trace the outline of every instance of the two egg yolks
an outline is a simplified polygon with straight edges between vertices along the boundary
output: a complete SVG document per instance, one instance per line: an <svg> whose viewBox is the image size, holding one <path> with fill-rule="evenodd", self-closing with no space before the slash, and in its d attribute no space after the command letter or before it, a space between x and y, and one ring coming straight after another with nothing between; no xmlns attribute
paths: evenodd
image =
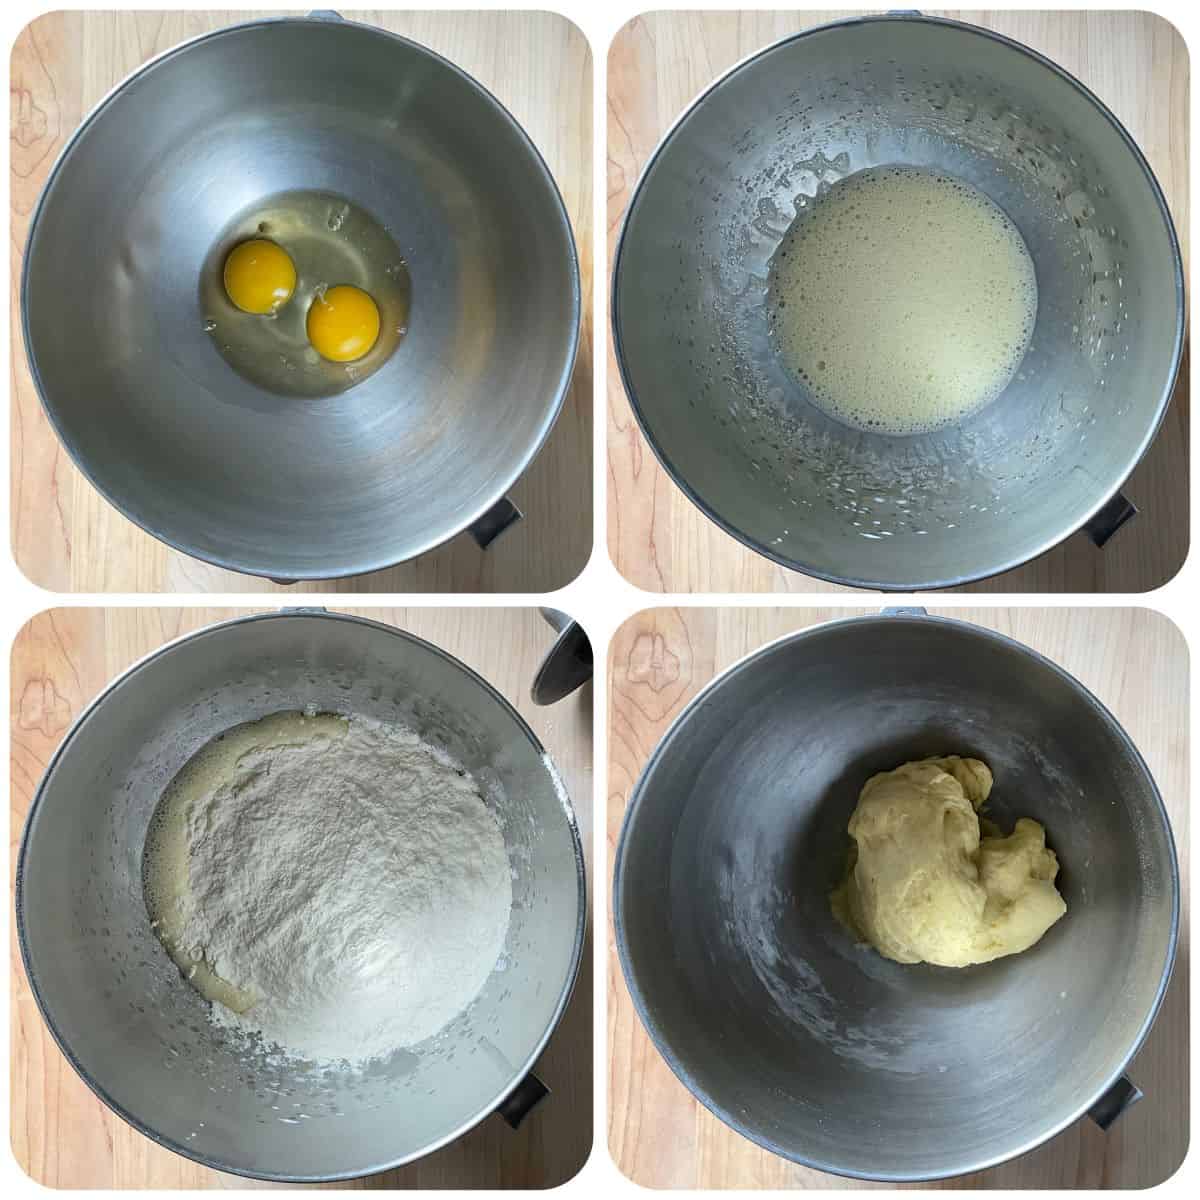
<svg viewBox="0 0 1200 1200"><path fill-rule="evenodd" d="M336 362L350 362L362 357L374 346L380 332L380 315L377 305L368 293L352 285L338 285L318 294L310 307L306 322L307 337L314 348L324 359ZM236 245L226 258L223 275L225 290L232 303L243 312L258 315L270 315L290 299L296 287L297 275L293 262L281 246L264 239L253 239Z"/></svg>

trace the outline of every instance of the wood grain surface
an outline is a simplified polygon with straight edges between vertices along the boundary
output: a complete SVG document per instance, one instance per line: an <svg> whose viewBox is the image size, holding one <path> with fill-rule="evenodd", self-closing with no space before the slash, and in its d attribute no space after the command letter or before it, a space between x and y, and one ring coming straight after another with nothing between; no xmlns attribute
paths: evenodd
<svg viewBox="0 0 1200 1200"><path fill-rule="evenodd" d="M1183 918L1177 963L1163 1009L1129 1072L1147 1096L1105 1134L1085 1119L1032 1153L990 1170L944 1182L945 1188L1145 1188L1166 1180L1184 1159L1189 1135L1188 900L1188 651L1181 633L1164 616L1144 609L958 608L931 610L993 628L1040 651L1075 675L1109 707L1141 750L1163 794L1177 842L1182 878ZM631 1006L610 932L608 950L609 1148L620 1170L640 1185L668 1188L845 1188L870 1186L801 1167L766 1152L729 1129L692 1098L653 1047ZM638 613L618 630L610 648L609 741L607 836L611 864L629 793L649 755L673 719L718 672L774 638L857 610L837 609L658 609Z"/></svg>
<svg viewBox="0 0 1200 1200"><path fill-rule="evenodd" d="M19 323L19 283L30 216L57 154L84 117L107 92L143 62L186 39L263 13L233 10L218 12L53 12L34 21L20 33L11 55L11 381L12 541L17 562L33 583L59 592L265 592L284 590L269 582L216 568L167 548L120 515L81 477L49 426L29 374ZM592 550L592 275L593 271L592 62L586 38L570 21L548 12L461 12L405 13L371 11L342 14L413 38L449 58L495 94L529 133L558 182L574 228L580 260L585 315L574 382L547 445L510 494L526 518L484 553L465 535L407 564L364 576L304 585L307 591L378 592L545 592L564 586L583 568Z"/></svg>
<svg viewBox="0 0 1200 1200"><path fill-rule="evenodd" d="M11 1136L15 1159L36 1182L59 1188L199 1188L268 1186L206 1169L151 1142L104 1107L68 1065L45 1027L28 986L14 935L11 939ZM46 764L76 716L115 675L164 642L200 627L254 609L60 608L37 615L17 636L11 658L11 852L14 860L27 809ZM591 940L589 936L577 987L563 1019L536 1068L553 1092L516 1132L493 1116L451 1145L405 1168L334 1186L368 1188L547 1188L571 1179L585 1161L592 1145L593 1045ZM516 706L552 755L573 800L590 866L593 786L591 685L551 708L538 708L528 699L533 673L555 636L535 609L355 609L344 609L409 630L448 650L482 675Z"/></svg>
<svg viewBox="0 0 1200 1200"><path fill-rule="evenodd" d="M1183 243L1186 267L1189 220L1188 179L1188 55L1183 39L1166 20L1146 12L971 11L934 12L997 30L1046 54L1086 83L1112 108L1141 146L1164 189ZM785 12L655 12L633 19L614 38L608 57L608 249L610 262L623 214L643 165L671 124L705 86L745 56L789 34L854 12L809 10ZM782 568L741 545L705 517L671 481L640 432L625 396L608 338L608 537L610 554L620 573L642 589L666 593L823 592L851 590ZM1142 513L1100 553L1079 533L1034 562L963 590L990 592L1143 592L1165 583L1182 565L1188 549L1188 363L1185 359L1174 399L1159 437L1124 489Z"/></svg>

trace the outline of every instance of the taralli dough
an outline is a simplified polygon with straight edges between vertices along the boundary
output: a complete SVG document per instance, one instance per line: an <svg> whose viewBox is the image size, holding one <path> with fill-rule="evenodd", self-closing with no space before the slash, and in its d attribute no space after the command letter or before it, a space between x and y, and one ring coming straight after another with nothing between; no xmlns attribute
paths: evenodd
<svg viewBox="0 0 1200 1200"><path fill-rule="evenodd" d="M977 816L992 789L992 771L980 760L954 756L911 762L867 780L847 829L854 842L846 878L831 896L835 916L887 958L903 963L925 962L957 968L1028 950L1066 912L1066 905L1053 883L1058 873L1058 858L1045 846L1045 829L1033 819L1021 818L1007 837L986 820Z"/></svg>

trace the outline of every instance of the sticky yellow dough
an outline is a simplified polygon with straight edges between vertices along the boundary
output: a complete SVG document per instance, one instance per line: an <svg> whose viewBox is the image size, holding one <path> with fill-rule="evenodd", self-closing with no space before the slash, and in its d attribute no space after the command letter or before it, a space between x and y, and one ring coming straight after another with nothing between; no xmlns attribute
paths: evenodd
<svg viewBox="0 0 1200 1200"><path fill-rule="evenodd" d="M1005 837L989 822L978 815L992 788L992 774L982 761L954 756L911 762L872 777L863 788L847 829L854 842L846 878L831 896L834 913L852 931L886 957L902 963L926 962L954 968L992 960L1029 949L1067 911L1054 883L1059 868L1055 854L1046 847L1044 827L1030 818L1018 819L1012 834Z"/></svg>

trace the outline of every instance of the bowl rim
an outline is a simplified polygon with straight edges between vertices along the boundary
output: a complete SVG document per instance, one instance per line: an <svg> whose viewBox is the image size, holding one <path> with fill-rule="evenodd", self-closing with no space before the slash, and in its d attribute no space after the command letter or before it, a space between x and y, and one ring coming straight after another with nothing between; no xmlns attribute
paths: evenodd
<svg viewBox="0 0 1200 1200"><path fill-rule="evenodd" d="M304 16L272 16L234 23L184 40L153 56L111 88L84 117L65 141L50 170L31 213L24 247L20 283L20 317L25 361L44 414L76 469L108 504L145 533L184 555L226 570L283 583L341 579L381 571L432 552L460 536L498 504L527 471L545 445L561 413L573 381L582 333L582 295L579 256L574 231L559 186L540 151L522 125L489 89L448 58L413 39L377 26L329 12ZM533 170L542 180L556 212L567 255L570 284L568 303L570 331L561 373L537 433L514 468L495 478L486 498L463 510L458 530L416 546L402 558L378 554L327 569L251 563L235 555L204 551L180 536L151 528L148 518L136 516L112 488L100 481L65 431L50 400L34 355L28 297L28 285L42 214L76 147L93 125L127 88L175 58L211 41L275 26L288 25L343 29L387 39L428 57L477 92L509 126L527 150Z"/></svg>
<svg viewBox="0 0 1200 1200"><path fill-rule="evenodd" d="M1023 43L988 28L953 19L925 15L914 11L854 16L811 26L776 40L744 57L709 83L672 121L644 164L623 213L613 255L609 298L611 338L621 383L641 433L669 478L702 514L740 544L780 566L817 579L849 587L887 592L912 592L943 589L986 580L1034 561L1088 525L1120 491L1139 464L1160 430L1175 389L1182 358L1186 319L1186 300L1181 251L1177 232L1161 186L1140 148L1119 119L1091 89L1055 61ZM624 248L640 200L659 160L682 127L719 88L758 60L808 37L844 28L892 22L902 22L946 27L988 39L1031 58L1077 90L1108 121L1141 170L1161 216L1172 258L1176 316L1170 366L1156 409L1125 471L1078 521L1048 537L1030 552L1017 554L998 565L958 575L917 582L899 582L842 575L784 555L778 549L741 530L714 509L684 477L650 429L630 373L623 342L619 302Z"/></svg>
<svg viewBox="0 0 1200 1200"><path fill-rule="evenodd" d="M247 1178L289 1183L334 1182L355 1179L400 1167L428 1155L458 1139L492 1114L525 1080L558 1027L573 994L581 968L588 920L585 859L576 811L543 744L512 703L489 682L447 650L402 628L355 614L332 611L319 607L296 607L246 614L216 622L176 637L143 656L110 680L73 720L43 772L25 818L14 873L14 905L17 940L25 973L42 1019L64 1057L87 1087L114 1113L153 1142L206 1167ZM416 1152L325 1175L259 1171L229 1164L199 1152L196 1147L164 1136L117 1102L83 1065L57 1027L47 1008L33 964L25 919L23 887L35 825L57 766L90 717L143 669L187 643L257 622L295 619L333 621L362 626L394 636L442 659L489 695L510 718L544 764L561 799L572 844L576 874L576 924L570 962L554 1009L544 1031L521 1064L515 1068L513 1078L484 1106L447 1133Z"/></svg>
<svg viewBox="0 0 1200 1200"><path fill-rule="evenodd" d="M775 1155L816 1170L841 1177L886 1183L919 1183L957 1177L1000 1165L1034 1150L1086 1115L1091 1107L1115 1085L1145 1041L1162 1005L1176 962L1180 920L1180 880L1177 850L1169 816L1156 782L1138 748L1112 713L1080 680L1040 652L996 630L957 618L925 613L924 609L901 608L832 619L774 638L721 671L686 704L652 750L630 794L623 815L614 856L612 892L614 939L625 984L641 1024L674 1075L707 1110L737 1133ZM735 676L755 669L758 662L802 641L869 625L894 628L897 623L919 626L937 625L955 634L987 640L1006 650L1024 655L1071 686L1124 748L1146 779L1155 802L1155 811L1166 837L1171 894L1171 915L1162 971L1152 1003L1121 1063L1097 1090L1060 1119L1012 1149L933 1172L868 1172L816 1159L788 1149L754 1129L705 1090L672 1048L670 1038L652 1015L638 980L626 933L625 855L655 770L687 722Z"/></svg>

